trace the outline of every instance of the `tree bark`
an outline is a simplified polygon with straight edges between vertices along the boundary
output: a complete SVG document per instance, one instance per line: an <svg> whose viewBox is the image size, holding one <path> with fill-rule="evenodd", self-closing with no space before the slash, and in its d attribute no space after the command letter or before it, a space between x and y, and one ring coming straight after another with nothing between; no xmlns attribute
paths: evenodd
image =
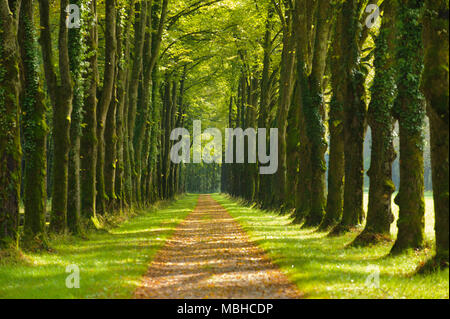
<svg viewBox="0 0 450 319"><path fill-rule="evenodd" d="M74 83L73 106L71 118L70 136L71 146L69 153L68 185L68 204L67 219L69 231L74 234L79 234L81 231L81 192L80 175L81 163L80 158L81 136L81 126L83 118L82 114L84 98L83 94L82 69L82 55L83 51L81 33L80 28L73 28L69 30L69 45L70 69ZM81 0L73 2L81 7Z"/></svg>
<svg viewBox="0 0 450 319"><path fill-rule="evenodd" d="M130 166L126 169L132 175L128 177L132 191L131 195L136 197L136 184L134 183L136 175L135 158L135 152L133 143L134 139L135 128L137 107L139 82L142 78L143 56L144 41L146 32L145 31L147 23L147 17L148 9L147 11L148 0L141 0L140 2L135 4L140 8L136 12L134 55L133 58L133 65L128 88L128 120L127 127L128 139L126 152L127 152L128 159L127 164Z"/></svg>
<svg viewBox="0 0 450 319"><path fill-rule="evenodd" d="M45 227L46 209L46 138L48 131L45 116L47 110L41 85L39 80L38 57L38 49L34 27L33 4L32 0L22 0L21 4L19 28L19 41L21 52L23 72L22 81L22 108L23 150L25 163L23 188L25 221L24 226L24 242L26 248L44 248L48 246Z"/></svg>
<svg viewBox="0 0 450 319"><path fill-rule="evenodd" d="M364 219L363 200L363 183L364 175L363 148L366 126L366 107L364 98L365 94L364 84L366 75L361 62L359 59L360 54L359 45L360 24L359 19L358 1L354 0L350 0L343 3L342 13L345 17L342 21L341 38L342 47L347 49L348 51L342 61L344 70L342 77L345 103L344 106L344 151L345 161L344 165L345 173L344 198L342 219L330 234L336 235L349 230L362 224Z"/></svg>
<svg viewBox="0 0 450 319"><path fill-rule="evenodd" d="M81 141L81 152L82 156L81 163L81 202L82 216L87 219L96 217L96 181L97 155L97 88L99 80L97 54L98 39L97 30L97 5L96 0L92 0L89 4L89 12L86 19L88 34L86 39L87 69L88 70L85 76L84 109L84 126Z"/></svg>
<svg viewBox="0 0 450 319"><path fill-rule="evenodd" d="M420 77L423 70L422 25L419 21L419 14L422 9L422 3L409 0L398 0L402 10L396 10L396 26L399 35L396 39L397 83L398 95L394 108L394 116L399 120L400 136L400 186L398 194L395 199L395 203L399 206L399 217L397 222L398 232L395 243L391 250L391 254L397 254L409 248L422 248L424 239L424 215L425 211L424 198L424 181L423 172L424 168L423 149L424 144L422 132L425 114L424 101L420 88Z"/></svg>
<svg viewBox="0 0 450 319"><path fill-rule="evenodd" d="M278 140L279 151L278 152L278 162L279 164L276 181L276 192L273 205L282 208L285 202L286 188L286 174L287 170L286 161L286 136L287 120L293 88L293 84L294 62L295 56L294 52L295 48L295 40L293 34L293 8L286 6L285 12L286 20L285 25L283 25L283 45L280 76L280 85L279 102L277 114Z"/></svg>
<svg viewBox="0 0 450 319"><path fill-rule="evenodd" d="M105 0L105 66L103 80L103 85L99 102L97 106L97 134L98 158L96 170L96 188L97 192L96 205L97 212L101 214L106 213L106 202L108 199L106 195L104 179L105 159L105 132L106 120L114 89L116 65L116 51L117 47L116 38L116 0Z"/></svg>
<svg viewBox="0 0 450 319"><path fill-rule="evenodd" d="M396 156L393 140L394 121L392 115L392 110L396 95L396 89L394 63L395 24L394 19L395 11L393 5L386 5L384 12L380 33L376 40L375 59L374 64L376 72L371 91L372 98L370 103L368 117L372 135L371 165L367 174L370 178L369 201L366 224L364 230L355 240L353 244L360 245L374 244L381 241L390 239L390 226L394 219L391 207L391 196L395 189L392 179L392 164Z"/></svg>
<svg viewBox="0 0 450 319"><path fill-rule="evenodd" d="M343 48L341 44L341 40L343 35L343 19L345 19L339 7L335 24L333 37L332 50L330 58L331 84L333 95L331 99L330 104L328 127L330 133L329 148L328 185L327 203L325 216L318 230L328 230L338 224L342 218L343 206L344 182L344 122L344 108L345 102L342 77L343 73L345 76L344 66L342 62L344 57Z"/></svg>
<svg viewBox="0 0 450 319"><path fill-rule="evenodd" d="M449 89L449 41L448 37L449 27L448 12L449 6L447 1L435 1L425 0L426 10L424 21L424 27L423 40L425 52L425 67L422 82L422 86L427 102L427 111L430 122L431 152L431 157L433 192L435 215L436 253L434 258L425 267L433 270L437 268L448 268L449 264Z"/></svg>
<svg viewBox="0 0 450 319"><path fill-rule="evenodd" d="M302 101L302 110L305 121L307 139L310 146L308 146L311 166L311 179L310 192L311 196L308 200L310 201L310 209L305 221L305 226L310 227L318 226L322 221L325 209L325 153L327 149L327 144L325 140L325 128L323 123L325 111L322 83L325 69L328 51L328 41L332 18L333 11L329 2L319 2L317 10L317 18L313 52L311 72L309 76L306 74L304 58L305 54L304 49L301 43L297 43L297 69Z"/></svg>
<svg viewBox="0 0 450 319"><path fill-rule="evenodd" d="M18 232L20 191L21 171L21 159L22 155L20 141L20 130L19 119L20 107L19 103L20 85L19 70L20 56L20 52L17 39L17 35L19 19L20 5L21 1L14 1L0 0L0 7L0 51L0 162L0 247L17 246Z"/></svg>
<svg viewBox="0 0 450 319"><path fill-rule="evenodd" d="M60 11L58 45L59 57L59 83L53 66L52 47L48 0L40 0L41 43L46 80L49 93L53 106L53 141L52 210L50 222L50 229L58 233L63 233L67 228L68 183L68 161L70 146L70 127L72 108L72 97L73 91L68 50L68 29L66 26L66 8L69 4L68 0L60 0Z"/></svg>

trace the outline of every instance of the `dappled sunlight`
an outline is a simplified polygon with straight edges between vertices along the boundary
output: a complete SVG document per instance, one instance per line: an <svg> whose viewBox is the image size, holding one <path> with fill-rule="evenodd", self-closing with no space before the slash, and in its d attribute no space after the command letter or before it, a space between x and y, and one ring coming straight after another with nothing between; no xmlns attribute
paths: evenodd
<svg viewBox="0 0 450 319"><path fill-rule="evenodd" d="M448 270L425 276L411 276L415 271L418 265L429 257L432 252L430 248L419 251L413 251L394 257L388 257L392 243L383 243L371 247L357 248L348 246L358 234L351 232L338 237L327 237L327 232L315 232L311 229L304 229L300 226L292 224L290 217L240 206L233 201L220 195L215 195L214 198L225 207L250 235L251 239L258 243L275 263L280 266L297 285L307 298L448 298L449 294ZM432 211L432 198L426 197L426 218L427 239L431 241L430 231L434 221ZM365 283L369 275L373 274L373 267L378 267L380 279L380 289L375 289L368 288Z"/></svg>
<svg viewBox="0 0 450 319"><path fill-rule="evenodd" d="M153 260L140 288L135 293L135 298L179 298L183 299L200 298L298 298L302 295L287 278L254 243L250 242L247 236L226 210L209 196L202 195L196 208L178 227L172 238L168 239L165 245Z"/></svg>
<svg viewBox="0 0 450 319"><path fill-rule="evenodd" d="M0 298L14 298L18 297L33 298L37 297L54 298L129 298L140 282L139 278L144 274L151 259L169 236L179 222L181 222L194 207L197 201L197 195L188 195L166 208L145 212L141 215L131 219L107 233L92 234L90 240L78 239L56 242L52 244L54 251L49 253L26 253L28 263L0 267ZM80 268L80 289L66 289L65 281L67 276L66 265L75 264ZM41 291L46 291L44 296Z"/></svg>

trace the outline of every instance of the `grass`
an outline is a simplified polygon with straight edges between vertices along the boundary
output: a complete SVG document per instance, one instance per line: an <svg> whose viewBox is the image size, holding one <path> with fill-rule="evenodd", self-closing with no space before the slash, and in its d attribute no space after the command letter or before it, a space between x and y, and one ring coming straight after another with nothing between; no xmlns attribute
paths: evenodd
<svg viewBox="0 0 450 319"><path fill-rule="evenodd" d="M421 251L410 251L402 255L394 257L387 257L391 244L382 244L366 248L345 248L356 237L357 233L349 233L339 237L328 238L324 232L316 232L312 229L302 229L297 225L292 225L290 217L243 206L239 202L218 194L212 195L243 227L254 241L260 245L298 287L305 294L306 298L449 298L449 271L447 270L428 275L413 275L418 265L431 255L434 243L433 225L434 220L432 195L428 193L426 197L426 232L428 248ZM372 273L375 277L379 272L379 287L368 287L365 282ZM396 230L394 225L392 231L395 236ZM398 212L394 207L394 214ZM365 201L367 205L367 195Z"/></svg>
<svg viewBox="0 0 450 319"><path fill-rule="evenodd" d="M197 195L188 195L164 208L156 210L149 210L138 216L127 221L106 233L96 233L89 236L89 240L72 237L56 238L50 243L55 252L35 253L22 253L19 260L10 260L0 259L0 298L130 298L133 292L140 284L140 279L146 271L151 260L157 251L171 234L175 228L194 208L197 202ZM80 270L80 289L70 289L66 287L66 278L71 273L66 273L66 266L76 264Z"/></svg>

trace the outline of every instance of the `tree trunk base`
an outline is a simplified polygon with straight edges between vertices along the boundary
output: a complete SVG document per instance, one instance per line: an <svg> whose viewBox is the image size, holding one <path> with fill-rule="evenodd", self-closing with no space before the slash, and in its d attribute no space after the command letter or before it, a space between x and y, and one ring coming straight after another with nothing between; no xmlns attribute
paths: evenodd
<svg viewBox="0 0 450 319"><path fill-rule="evenodd" d="M427 261L423 264L418 267L416 271L417 274L428 274L441 270L448 269L449 267L449 260L447 255L447 257L439 256L435 256Z"/></svg>
<svg viewBox="0 0 450 319"><path fill-rule="evenodd" d="M339 224L339 220L333 221L325 219L322 222L319 226L317 230L317 231L321 232L325 232L330 231Z"/></svg>
<svg viewBox="0 0 450 319"><path fill-rule="evenodd" d="M389 254L389 255L394 256L400 255L410 249L419 250L423 249L424 247L423 245L419 246L413 245L412 247L411 245L399 244L398 241L396 241Z"/></svg>
<svg viewBox="0 0 450 319"><path fill-rule="evenodd" d="M359 228L358 227L354 227L341 225L337 225L337 226L333 228L327 236L328 237L337 237L349 232L355 232L359 230Z"/></svg>
<svg viewBox="0 0 450 319"><path fill-rule="evenodd" d="M21 244L21 248L25 251L33 252L50 251L51 251L51 249L48 240L45 235L39 235L32 238L28 237L24 237Z"/></svg>
<svg viewBox="0 0 450 319"><path fill-rule="evenodd" d="M375 245L382 243L387 243L392 242L392 239L390 235L378 233L366 232L363 231L361 234L359 234L349 246L356 247L365 247Z"/></svg>

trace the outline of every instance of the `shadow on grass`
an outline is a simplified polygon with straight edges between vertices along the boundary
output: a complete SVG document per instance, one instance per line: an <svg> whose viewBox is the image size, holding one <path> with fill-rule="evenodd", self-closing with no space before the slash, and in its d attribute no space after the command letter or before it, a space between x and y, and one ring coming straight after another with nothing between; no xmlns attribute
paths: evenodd
<svg viewBox="0 0 450 319"><path fill-rule="evenodd" d="M128 221L108 233L96 234L91 235L89 241L78 238L69 238L61 241L51 243L55 253L33 253L25 254L26 262L1 265L0 270L0 298L129 298L138 285L141 277L146 271L151 260L157 251L171 234L175 228L194 208L197 202L198 195L187 195L165 208L155 211L151 210ZM80 270L80 289L70 289L66 287L66 278L70 274L66 272L66 266L76 264Z"/></svg>
<svg viewBox="0 0 450 319"><path fill-rule="evenodd" d="M431 250L413 251L397 256L386 257L393 243L384 243L368 247L348 247L358 233L348 233L335 237L327 237L325 232L317 232L313 229L303 229L299 226L291 223L292 219L274 212L263 211L242 206L231 199L221 195L212 196L240 223L254 241L265 250L275 263L279 265L297 285L306 297L313 298L449 298L449 274L448 269L425 276L411 276L419 264L429 257ZM373 278L380 278L376 285L372 285Z"/></svg>

